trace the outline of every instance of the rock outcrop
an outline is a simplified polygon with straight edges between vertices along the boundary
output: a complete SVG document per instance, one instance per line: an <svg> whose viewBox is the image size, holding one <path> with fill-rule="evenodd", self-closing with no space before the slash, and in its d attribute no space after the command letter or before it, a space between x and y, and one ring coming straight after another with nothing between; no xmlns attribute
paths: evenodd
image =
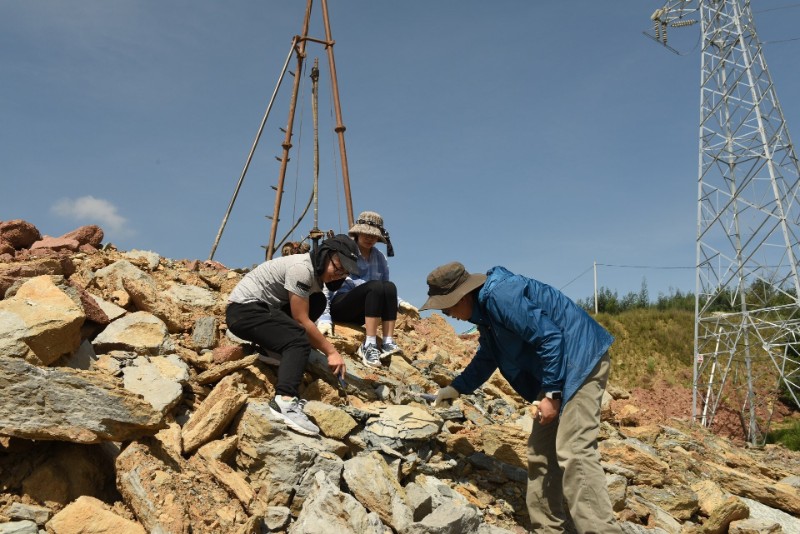
<svg viewBox="0 0 800 534"><path fill-rule="evenodd" d="M331 376L324 356L313 352L301 390L308 414L322 430L318 438L293 433L267 407L276 383L276 355L263 353L226 332L225 299L243 274L213 262L170 260L148 251L122 252L102 243L102 229L85 226L55 239L44 235L26 220L0 223L0 532L63 533L114 533L257 533L494 534L526 532L529 527L525 503L526 443L533 422L526 405L499 375L446 409L435 409L421 396L449 383L476 350L475 336L458 336L440 315L426 318L400 313L396 336L404 351L381 368L367 368L354 354L364 332L358 326L337 325L331 340L346 357L347 373L345 386ZM749 450L680 420L648 422L624 390L610 385L615 402L604 407L600 451L615 512L625 533L745 533L800 532L800 454L775 446Z"/></svg>

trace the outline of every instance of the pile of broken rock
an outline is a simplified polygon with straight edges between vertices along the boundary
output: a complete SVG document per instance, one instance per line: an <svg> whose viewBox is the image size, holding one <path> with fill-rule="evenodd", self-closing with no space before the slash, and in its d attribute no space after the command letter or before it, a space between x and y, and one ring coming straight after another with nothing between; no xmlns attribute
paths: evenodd
<svg viewBox="0 0 800 534"><path fill-rule="evenodd" d="M84 226L59 238L43 238L32 224L17 220L0 224L0 533L50 534L92 533L393 533L405 534L526 532L529 527L525 505L526 443L532 422L526 406L498 375L448 409L434 409L420 396L450 382L475 350L475 338L459 337L441 317L399 316L397 337L406 352L380 368L366 368L354 354L364 330L337 324L333 341L348 358L345 388L330 374L323 355L313 354L302 388L308 414L321 429L321 437L295 434L269 412L267 401L274 393L276 359L227 335L224 320L225 298L243 274L216 263L167 259L149 251L120 251L102 243L102 229ZM677 420L668 425L627 426L609 404L602 424L600 450L615 511L625 532L800 533L800 455L779 447L745 449Z"/></svg>

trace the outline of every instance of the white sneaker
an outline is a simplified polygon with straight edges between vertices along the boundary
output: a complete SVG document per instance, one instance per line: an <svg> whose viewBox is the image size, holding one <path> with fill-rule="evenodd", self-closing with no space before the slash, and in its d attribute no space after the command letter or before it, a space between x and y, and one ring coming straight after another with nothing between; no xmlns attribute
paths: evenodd
<svg viewBox="0 0 800 534"><path fill-rule="evenodd" d="M304 412L304 408L306 401L294 397L289 400L284 400L280 395L276 395L269 403L270 410L275 415L279 417L292 429L302 434L309 435L319 435L320 429L314 423L310 421Z"/></svg>
<svg viewBox="0 0 800 534"><path fill-rule="evenodd" d="M397 344L393 342L383 342L381 349L381 359L384 359L394 354L402 354L403 352Z"/></svg>
<svg viewBox="0 0 800 534"><path fill-rule="evenodd" d="M381 367L381 352L374 343L367 345L361 345L356 353L362 358L362 361L365 365L373 367Z"/></svg>

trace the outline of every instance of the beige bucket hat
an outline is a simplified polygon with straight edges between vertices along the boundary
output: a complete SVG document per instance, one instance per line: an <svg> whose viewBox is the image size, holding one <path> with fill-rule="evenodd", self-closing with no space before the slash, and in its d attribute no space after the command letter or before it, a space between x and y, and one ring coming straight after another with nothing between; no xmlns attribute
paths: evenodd
<svg viewBox="0 0 800 534"><path fill-rule="evenodd" d="M383 226L383 219L378 213L370 211L364 211L359 216L355 223L350 229L348 234L355 239L357 239L357 235L362 234L374 236L381 242L387 244L387 255L391 257L394 256L394 251L389 234Z"/></svg>
<svg viewBox="0 0 800 534"><path fill-rule="evenodd" d="M359 234L371 235L377 237L380 242L385 243L386 241L385 237L386 231L383 225L383 219L378 213L370 211L364 211L359 216L355 223L350 229L348 233L352 238Z"/></svg>

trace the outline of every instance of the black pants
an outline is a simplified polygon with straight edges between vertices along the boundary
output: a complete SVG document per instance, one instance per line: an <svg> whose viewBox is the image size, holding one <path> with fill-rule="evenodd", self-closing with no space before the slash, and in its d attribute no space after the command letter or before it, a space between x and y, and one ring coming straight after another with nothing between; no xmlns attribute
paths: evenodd
<svg viewBox="0 0 800 534"><path fill-rule="evenodd" d="M281 357L277 377L276 394L288 396L298 396L298 391L309 357L311 346L305 330L292 316L288 305L280 309L272 308L265 303L259 302L245 304L229 303L226 310L226 318L228 329L238 337L254 343L265 349L278 353ZM321 315L325 307L325 296L321 293L313 293L309 300L309 317L313 322Z"/></svg>
<svg viewBox="0 0 800 534"><path fill-rule="evenodd" d="M360 325L364 323L366 317L378 317L385 321L394 321L397 317L397 290L395 284L390 281L380 281L376 280L364 283L343 294L336 295L331 304L331 317L336 322L342 322Z"/></svg>

